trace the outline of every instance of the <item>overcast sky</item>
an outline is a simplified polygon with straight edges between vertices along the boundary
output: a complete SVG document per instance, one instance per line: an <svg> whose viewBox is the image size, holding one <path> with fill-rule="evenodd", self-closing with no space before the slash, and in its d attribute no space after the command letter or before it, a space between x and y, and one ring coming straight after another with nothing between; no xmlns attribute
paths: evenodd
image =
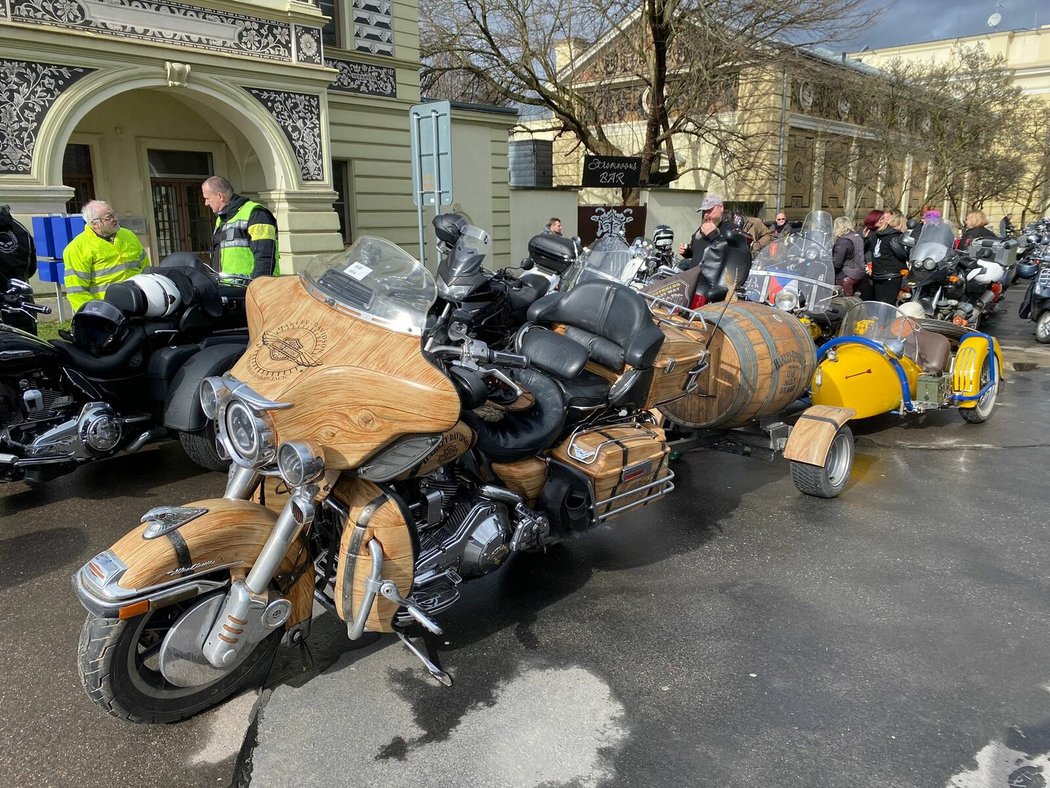
<svg viewBox="0 0 1050 788"><path fill-rule="evenodd" d="M1045 0L983 0L897 0L887 3L870 0L870 6L884 9L878 20L849 39L829 45L832 50L858 51L865 46L875 48L915 43L924 41L982 34L990 30L987 21L990 15L997 10L1003 16L997 31L1029 29L1037 25L1050 25L1050 3Z"/></svg>

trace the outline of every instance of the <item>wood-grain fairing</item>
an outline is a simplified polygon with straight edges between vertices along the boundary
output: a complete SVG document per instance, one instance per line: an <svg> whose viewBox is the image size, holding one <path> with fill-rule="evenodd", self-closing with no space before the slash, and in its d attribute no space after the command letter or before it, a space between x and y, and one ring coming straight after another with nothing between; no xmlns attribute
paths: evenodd
<svg viewBox="0 0 1050 788"><path fill-rule="evenodd" d="M249 288L246 300L250 337L249 347L231 371L232 376L271 401L293 403L293 408L269 410L278 443L290 440L311 441L322 447L327 469L353 469L381 448L406 435L446 433L456 425L460 412L460 399L450 379L422 354L420 337L397 332L341 312L309 295L295 276L256 279Z"/></svg>
<svg viewBox="0 0 1050 788"><path fill-rule="evenodd" d="M361 607L366 591L365 583L372 570L371 539L379 543L383 558L382 578L395 583L403 598L410 597L414 575L415 550L409 523L397 500L375 484L361 479L344 477L336 485L332 493L350 512L343 529L339 551L339 567L336 578L335 597L337 612L344 621L353 621ZM365 626L365 632L393 632L393 618L398 608L397 604L377 595ZM378 504L369 517L366 510L373 502ZM359 527L364 531L355 535Z"/></svg>

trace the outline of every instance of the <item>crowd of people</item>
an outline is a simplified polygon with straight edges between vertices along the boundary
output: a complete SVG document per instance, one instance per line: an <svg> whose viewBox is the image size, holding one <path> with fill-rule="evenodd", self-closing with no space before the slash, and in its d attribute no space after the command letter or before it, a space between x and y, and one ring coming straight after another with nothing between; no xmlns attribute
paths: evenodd
<svg viewBox="0 0 1050 788"><path fill-rule="evenodd" d="M899 209L871 210L859 224L842 215L834 220L832 257L835 271L835 283L841 286L846 295L895 304L903 282L902 271L909 266L909 246L905 241L907 236L917 240L923 224L941 223L941 213L933 209L924 210L920 216L909 221ZM678 254L684 259L683 268L690 267L702 258L705 250L720 237L727 238L733 233L744 234L755 253L791 230L786 215L781 209L776 212L773 224L767 227L760 219L726 211L723 199L717 194L707 194L700 205L701 223L688 242L679 245ZM1007 237L1012 234L1011 215L1003 217L998 236L988 228L989 219L982 210L972 210L965 216L965 229L957 243L959 249L966 250L973 241L983 238Z"/></svg>

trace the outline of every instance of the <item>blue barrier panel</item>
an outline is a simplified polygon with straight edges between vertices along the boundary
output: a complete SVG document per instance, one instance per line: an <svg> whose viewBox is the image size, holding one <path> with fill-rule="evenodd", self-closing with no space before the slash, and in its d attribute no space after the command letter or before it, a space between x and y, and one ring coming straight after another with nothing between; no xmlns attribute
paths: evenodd
<svg viewBox="0 0 1050 788"><path fill-rule="evenodd" d="M53 217L47 216L33 216L32 221L33 233L35 245L39 257L49 257L53 258L59 256L61 249L56 254L53 233Z"/></svg>
<svg viewBox="0 0 1050 788"><path fill-rule="evenodd" d="M38 275L41 281L58 284L64 283L64 265L62 261L53 259L47 260L38 258Z"/></svg>
<svg viewBox="0 0 1050 788"><path fill-rule="evenodd" d="M40 257L60 259L65 248L71 240L81 233L86 225L81 215L70 215L52 214L54 215L32 217L33 233L38 255Z"/></svg>
<svg viewBox="0 0 1050 788"><path fill-rule="evenodd" d="M85 224L83 218L77 215L56 217L54 229L54 239L56 250L54 257L61 257L65 248L79 233L83 231Z"/></svg>

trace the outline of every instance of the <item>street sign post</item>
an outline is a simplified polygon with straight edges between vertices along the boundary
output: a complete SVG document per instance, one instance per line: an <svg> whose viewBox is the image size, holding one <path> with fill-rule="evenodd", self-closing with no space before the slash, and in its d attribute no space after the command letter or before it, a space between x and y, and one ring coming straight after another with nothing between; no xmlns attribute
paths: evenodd
<svg viewBox="0 0 1050 788"><path fill-rule="evenodd" d="M426 256L423 218L424 206L433 205L436 215L440 210L440 206L453 204L451 119L451 107L448 101L426 103L412 106L409 113L411 148L413 201L416 207L419 236L420 260L426 266Z"/></svg>

